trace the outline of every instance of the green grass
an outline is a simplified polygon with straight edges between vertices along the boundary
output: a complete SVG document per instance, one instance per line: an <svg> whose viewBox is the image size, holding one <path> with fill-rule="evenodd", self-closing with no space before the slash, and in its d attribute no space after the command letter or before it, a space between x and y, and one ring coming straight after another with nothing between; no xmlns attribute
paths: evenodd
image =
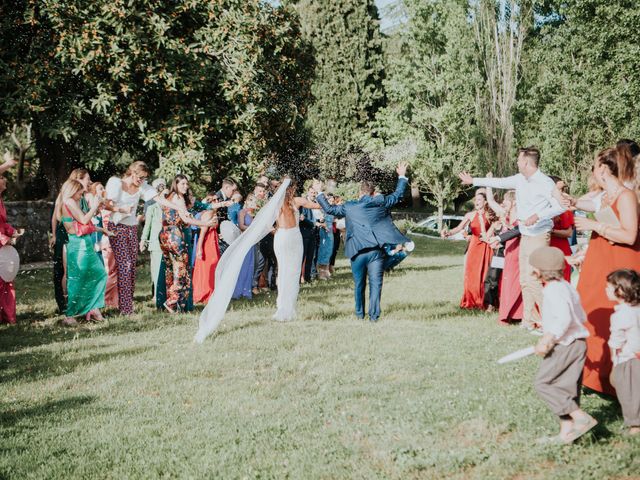
<svg viewBox="0 0 640 480"><path fill-rule="evenodd" d="M198 315L174 316L156 313L148 300L147 274L141 270L137 296L140 313L127 319L108 311L108 323L67 329L57 325L48 271L21 275L17 281L19 325L0 328L0 478L451 478L620 478L638 474L640 440L620 437L621 415L616 403L592 394L584 397L584 407L601 421L594 435L571 447L542 447L533 440L556 431L556 421L532 390L532 379L539 361L534 357L499 367L495 362L500 356L533 343L536 339L517 327L501 327L490 314L461 311L457 307L462 288L462 245L452 242L418 239L416 252L385 280L382 321L375 325L355 320L352 314L352 281L346 261L341 262L335 280L302 286L298 321L283 324L270 321L275 299L272 295L233 304L219 332L201 346L192 344Z"/></svg>

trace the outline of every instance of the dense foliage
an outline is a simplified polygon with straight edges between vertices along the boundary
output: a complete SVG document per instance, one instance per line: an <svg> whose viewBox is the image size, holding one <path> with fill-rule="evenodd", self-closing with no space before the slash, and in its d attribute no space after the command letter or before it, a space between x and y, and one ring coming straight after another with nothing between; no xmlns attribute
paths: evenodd
<svg viewBox="0 0 640 480"><path fill-rule="evenodd" d="M73 164L82 164L94 169L116 170L121 157L147 160L165 175L179 170L211 181L232 172L240 177L252 175L265 164L295 163L295 154L307 144L303 122L309 95L312 59L301 37L295 14L290 9L274 7L259 0L243 1L226 0L165 2L156 0L94 0L35 1L3 3L0 12L0 121L6 126L17 123L32 123L42 172L54 188Z"/></svg>
<svg viewBox="0 0 640 480"><path fill-rule="evenodd" d="M309 107L307 122L315 147L311 153L323 175L341 177L346 176L355 177L359 166L359 137L367 130L375 114L384 103L385 97L382 83L385 69L382 52L382 36L380 32L378 12L373 0L338 0L328 1L306 0L295 0L288 3L293 4L300 17L303 34L313 47L316 69L311 88L314 103Z"/></svg>

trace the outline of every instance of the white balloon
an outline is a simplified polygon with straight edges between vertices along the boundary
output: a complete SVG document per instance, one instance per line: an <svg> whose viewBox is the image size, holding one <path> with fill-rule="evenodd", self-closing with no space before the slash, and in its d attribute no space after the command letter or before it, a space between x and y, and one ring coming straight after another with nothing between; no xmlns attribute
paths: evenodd
<svg viewBox="0 0 640 480"><path fill-rule="evenodd" d="M6 282L12 282L15 278L18 272L20 264L20 259L17 251L12 245L6 245L0 248L0 278Z"/></svg>
<svg viewBox="0 0 640 480"><path fill-rule="evenodd" d="M240 236L241 232L239 228L232 222L228 220L224 220L220 225L220 236L226 243L230 245Z"/></svg>

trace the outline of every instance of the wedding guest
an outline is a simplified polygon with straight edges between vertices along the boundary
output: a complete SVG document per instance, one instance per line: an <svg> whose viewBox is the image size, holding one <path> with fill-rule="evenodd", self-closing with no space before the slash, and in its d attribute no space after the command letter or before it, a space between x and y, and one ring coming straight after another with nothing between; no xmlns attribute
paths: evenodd
<svg viewBox="0 0 640 480"><path fill-rule="evenodd" d="M102 212L104 210L100 207L91 220L96 229L96 231L91 234L92 240L94 244L94 249L103 263L104 264L101 247L103 235L100 230L104 227ZM89 186L88 190L85 194L85 196L87 203L91 204L94 198L103 205L106 199L106 192L104 187L101 182L92 182Z"/></svg>
<svg viewBox="0 0 640 480"><path fill-rule="evenodd" d="M610 320L610 337L608 343L613 363L612 382L622 409L624 424L628 429L628 435L635 435L640 434L640 289L640 275L637 271L626 269L611 272L607 277L607 283L606 292L609 299L617 304Z"/></svg>
<svg viewBox="0 0 640 480"><path fill-rule="evenodd" d="M64 313L66 309L66 268L65 247L68 242L68 237L67 232L62 223L56 220L54 213L60 205L61 199L59 194L54 204L51 221L51 229L50 246L53 250L53 278L55 299L58 307L59 313ZM85 192L86 192L91 182L89 172L83 168L77 168L72 171L67 180L75 180L81 183ZM88 205L83 195L80 201L81 208L84 212L88 211Z"/></svg>
<svg viewBox="0 0 640 480"><path fill-rule="evenodd" d="M170 313L187 311L191 284L191 279L189 265L189 246L185 240L185 225L195 225L203 227L213 227L216 222L210 219L209 221L196 220L187 213L187 209L190 205L188 180L186 176L179 174L174 178L167 196L168 206L162 205L162 229L159 235L159 240L166 267L165 271L166 299L163 306Z"/></svg>
<svg viewBox="0 0 640 480"><path fill-rule="evenodd" d="M215 270L220 257L217 228L217 219L215 211L206 211L201 215L201 220L207 222L215 220L216 223L210 227L202 227L198 236L197 247L196 260L193 272L193 298L195 303L207 303L215 287Z"/></svg>
<svg viewBox="0 0 640 480"><path fill-rule="evenodd" d="M334 232L333 234L334 222L334 217L329 214L324 214L323 220L320 225L319 232L318 267L318 278L325 281L331 277L329 266L333 250ZM335 200L333 194L327 193L325 197L330 205L335 205Z"/></svg>
<svg viewBox="0 0 640 480"><path fill-rule="evenodd" d="M519 173L508 178L473 178L464 171L459 175L463 184L505 189L516 189L516 206L521 236L519 250L520 281L524 306L522 324L531 331L535 330L540 318L539 310L542 300L542 287L539 281L533 276L529 261L530 253L540 247L549 245L550 235L553 225L552 219L565 210L554 196L555 190L555 185L553 181L539 170L540 154L539 149L532 147L518 149L517 162Z"/></svg>
<svg viewBox="0 0 640 480"><path fill-rule="evenodd" d="M558 248L567 256L570 257L573 253L569 241L573 234L574 230L574 215L571 210L567 210L553 219L554 225L551 231L550 246ZM549 176L555 183L557 189L563 192L564 188L564 181L556 176ZM566 261L565 263L564 279L569 282L571 281L571 266Z"/></svg>
<svg viewBox="0 0 640 480"><path fill-rule="evenodd" d="M317 230L318 226L312 209L301 207L299 211L300 217L299 227L303 238L303 262L302 283L309 283L312 279L313 263L315 255L316 247ZM316 193L311 186L307 192L306 199L311 202L315 202Z"/></svg>
<svg viewBox="0 0 640 480"><path fill-rule="evenodd" d="M541 439L541 443L569 444L597 425L596 420L580 408L580 382L587 349L585 339L590 335L583 325L586 319L586 315L580 304L580 298L574 287L563 279L564 265L564 255L558 248L545 246L534 251L530 256L530 262L533 274L540 279L544 286L541 318L543 335L535 347L535 353L543 358L535 378L534 386L536 391L554 414L558 416L560 423L560 431L558 435Z"/></svg>
<svg viewBox="0 0 640 480"><path fill-rule="evenodd" d="M157 190L146 183L149 173L149 167L142 161L136 161L129 166L122 178L112 176L106 184L107 199L112 201L117 211L112 213L109 220L108 228L114 232L114 236L110 240L116 264L119 309L121 314L126 315L134 314L133 299L135 287L136 266L139 243L137 238L138 220L136 210L140 200L147 201L154 199L162 206L175 209L186 215L185 205L177 206L160 195Z"/></svg>
<svg viewBox="0 0 640 480"><path fill-rule="evenodd" d="M255 257L255 248L252 248L247 254L242 264L241 268L232 298L236 299L244 297L249 299L252 298L253 292L254 265ZM243 233L250 226L254 217L257 206L257 201L254 194L249 194L246 199L244 207L239 213L239 228Z"/></svg>
<svg viewBox="0 0 640 480"><path fill-rule="evenodd" d="M232 204L228 208L228 219L236 225L238 225L238 214L243 207L242 203L243 199L242 193L236 192L232 196ZM214 200L217 201L217 197L215 197Z"/></svg>
<svg viewBox="0 0 640 480"><path fill-rule="evenodd" d="M346 230L345 225L344 219L335 219L334 224L333 231L334 241L332 254L330 260L329 271L332 276L335 272L335 264L337 256L340 246L342 238ZM338 196L334 196L334 204L339 206L344 203L342 197Z"/></svg>
<svg viewBox="0 0 640 480"><path fill-rule="evenodd" d="M62 186L59 197L60 201L56 208L55 218L63 224L68 235L68 242L66 247L67 263L67 287L68 299L63 324L69 326L77 324L74 317L84 315L87 321L91 320L100 321L104 320L99 310L104 307L104 298L107 276L103 265L93 247L93 242L90 234L94 229L91 220L100 207L100 199L96 197L92 199L89 209L86 213L82 211L80 202L84 194L85 188L78 180L68 180ZM108 230L103 232L109 234Z"/></svg>
<svg viewBox="0 0 640 480"><path fill-rule="evenodd" d="M228 208L231 204L233 195L237 190L237 184L232 178L225 178L222 182L220 190L216 192L216 196L219 202L229 202L228 205L218 208L217 215L219 224L226 220L230 220L228 213ZM219 245L221 256L229 245L221 238L219 238Z"/></svg>
<svg viewBox="0 0 640 480"><path fill-rule="evenodd" d="M6 190L7 185L7 181L3 173L18 164L12 155L8 153L4 155L4 161L0 168L0 247L7 245L14 245L16 241L25 231L21 229L19 230L14 229L7 221L7 215L3 199L3 195ZM7 282L0 278L0 324L5 323L16 324L16 296L13 282Z"/></svg>
<svg viewBox="0 0 640 480"><path fill-rule="evenodd" d="M520 237L516 212L516 206L515 191L511 190L506 192L500 205L493 201L492 188L487 188L487 194L490 206L499 217L502 223L502 229L489 241L494 249L500 244L504 245L504 264L499 301L499 322L509 324L521 321L523 310L522 293L520 285L519 247Z"/></svg>
<svg viewBox="0 0 640 480"><path fill-rule="evenodd" d="M614 310L614 302L608 299L605 291L607 275L613 271L626 268L640 271L640 237L638 233L638 203L636 195L624 185L618 177L619 155L629 155L628 150L617 147L603 150L596 156L593 173L595 179L604 192L599 213L601 220L593 220L581 217L575 217L576 228L581 231L592 231L587 251L583 261L577 288L587 315L587 328L590 333L587 343L587 359L585 364L583 384L596 391L614 395L615 392L609 381L611 366L610 352L607 346L610 330L610 318Z"/></svg>
<svg viewBox="0 0 640 480"><path fill-rule="evenodd" d="M468 226L472 229L466 257L464 276L464 292L460 304L460 308L482 309L486 308L484 301L484 280L492 258L492 248L486 243L487 237L487 231L491 224L485 193L477 192L474 198L474 210L466 214L458 226L449 231L443 230L441 234L443 238L454 235Z"/></svg>
<svg viewBox="0 0 640 480"><path fill-rule="evenodd" d="M139 246L140 252L144 252L145 248L150 254L150 274L152 285L153 302L156 298L158 281L163 255L159 239L159 235L162 229L162 219L163 215L161 206L156 202L152 200L147 208L145 216L145 222ZM164 179L157 179L152 182L152 186L158 193L162 194L166 187Z"/></svg>

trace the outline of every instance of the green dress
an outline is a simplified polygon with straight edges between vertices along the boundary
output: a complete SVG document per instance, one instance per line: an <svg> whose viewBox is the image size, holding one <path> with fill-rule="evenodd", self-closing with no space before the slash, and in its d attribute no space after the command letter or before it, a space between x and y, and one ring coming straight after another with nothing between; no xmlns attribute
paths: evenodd
<svg viewBox="0 0 640 480"><path fill-rule="evenodd" d="M73 234L68 234L67 253L67 291L68 295L66 311L66 316L71 317L88 314L92 309L104 308L104 300L107 278L107 274L104 266L94 249L94 243L91 235L78 236ZM73 217L62 217L61 223L73 222Z"/></svg>

